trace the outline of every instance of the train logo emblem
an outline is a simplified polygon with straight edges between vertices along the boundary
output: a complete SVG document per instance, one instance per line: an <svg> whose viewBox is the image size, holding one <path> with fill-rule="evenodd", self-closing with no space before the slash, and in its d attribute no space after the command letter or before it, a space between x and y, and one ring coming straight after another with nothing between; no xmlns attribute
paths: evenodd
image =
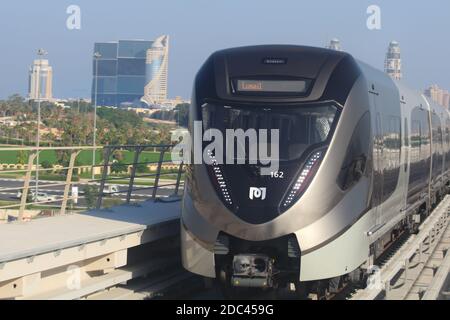
<svg viewBox="0 0 450 320"><path fill-rule="evenodd" d="M265 200L266 198L267 192L267 188L259 188L251 187L250 189L249 196L250 200L260 199L261 200Z"/></svg>

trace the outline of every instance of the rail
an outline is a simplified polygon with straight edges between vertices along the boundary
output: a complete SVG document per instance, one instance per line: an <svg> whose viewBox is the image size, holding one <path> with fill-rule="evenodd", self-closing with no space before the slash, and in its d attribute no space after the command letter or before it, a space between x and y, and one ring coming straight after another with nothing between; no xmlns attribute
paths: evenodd
<svg viewBox="0 0 450 320"><path fill-rule="evenodd" d="M161 197L178 196L183 186L184 165L171 162L172 145L126 145L98 147L86 146L62 147L0 147L0 220L11 221L28 221L36 217L61 214L97 208L106 208L122 204L128 204ZM91 164L94 152L99 160L93 165ZM37 154L41 154L39 164L36 163ZM20 157L22 161L15 160Z"/></svg>
<svg viewBox="0 0 450 320"><path fill-rule="evenodd" d="M422 225L417 235L412 235L399 249L381 269L371 276L370 285L366 288L355 292L350 299L354 300L422 300L437 299L441 296L450 272L449 254L450 236L449 216L450 208L450 196L446 196Z"/></svg>

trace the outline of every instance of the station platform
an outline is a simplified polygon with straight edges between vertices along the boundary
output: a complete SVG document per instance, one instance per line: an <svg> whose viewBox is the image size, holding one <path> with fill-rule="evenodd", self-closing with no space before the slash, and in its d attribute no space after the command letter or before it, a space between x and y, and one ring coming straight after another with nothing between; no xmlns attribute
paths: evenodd
<svg viewBox="0 0 450 320"><path fill-rule="evenodd" d="M138 206L120 206L105 210L96 210L88 213L59 216L44 218L22 223L18 222L0 225L0 263L71 247L146 230L148 228L172 221L180 217L180 202L161 202L147 201Z"/></svg>
<svg viewBox="0 0 450 320"><path fill-rule="evenodd" d="M140 246L155 241L178 235L181 201L164 199L164 202L158 201L149 201L143 202L138 205L126 205L79 214L74 214L38 219L27 222L17 222L0 225L0 298L12 298L32 296L45 290L54 288L43 280L56 279L74 265L82 269L80 278L90 278L93 271L108 272L126 266L128 259L128 249Z"/></svg>

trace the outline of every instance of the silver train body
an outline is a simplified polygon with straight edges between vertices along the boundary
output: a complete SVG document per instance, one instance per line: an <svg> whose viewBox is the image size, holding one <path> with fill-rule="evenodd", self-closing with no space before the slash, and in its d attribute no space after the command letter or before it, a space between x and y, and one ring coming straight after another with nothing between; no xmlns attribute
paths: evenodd
<svg viewBox="0 0 450 320"><path fill-rule="evenodd" d="M249 129L264 117L269 117L270 128L281 129L281 172L271 177L260 177L257 166L232 166L192 165L188 167L186 186L182 207L181 236L183 267L191 272L209 278L218 278L235 286L258 287L272 287L277 282L307 282L340 277L370 266L399 233L405 230L414 230L445 192L449 182L450 158L450 116L447 110L380 71L356 60L350 54L322 49L296 46L258 46L225 50L213 54L201 69L195 81L190 118L191 133L194 121L202 121L205 127ZM248 199L251 187L266 189L266 199ZM304 85L296 91L284 90L283 81L298 81ZM280 85L283 89L271 88L265 92L266 80ZM239 81L250 81L250 90L243 90Z"/></svg>

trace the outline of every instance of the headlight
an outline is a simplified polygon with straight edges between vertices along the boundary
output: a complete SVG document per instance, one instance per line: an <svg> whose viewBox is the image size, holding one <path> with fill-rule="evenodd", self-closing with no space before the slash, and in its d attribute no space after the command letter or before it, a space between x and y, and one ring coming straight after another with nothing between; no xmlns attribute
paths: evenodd
<svg viewBox="0 0 450 320"><path fill-rule="evenodd" d="M300 197L304 192L308 186L317 171L324 154L325 154L325 150L320 150L314 152L308 159L304 166L298 178L295 183L291 188L290 192L284 197L282 208L286 209L293 205Z"/></svg>
<svg viewBox="0 0 450 320"><path fill-rule="evenodd" d="M213 154L211 150L208 150L207 153L210 158L212 165L207 165L208 172L212 176L212 180L213 180L216 187L220 192L222 198L228 206L232 207L233 205L233 201L224 176L221 168L218 164L216 157Z"/></svg>

